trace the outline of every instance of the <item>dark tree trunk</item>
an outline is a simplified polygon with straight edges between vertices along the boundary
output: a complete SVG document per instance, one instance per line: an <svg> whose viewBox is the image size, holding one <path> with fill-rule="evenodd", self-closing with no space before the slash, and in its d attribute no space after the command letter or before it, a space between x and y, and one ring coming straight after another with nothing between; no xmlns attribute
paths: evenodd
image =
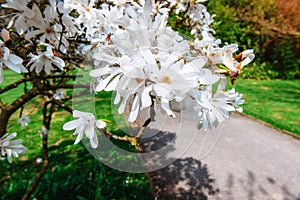
<svg viewBox="0 0 300 200"><path fill-rule="evenodd" d="M0 139L7 131L6 129L10 115L9 114L7 111L8 110L3 109L2 111L1 109L0 120Z"/></svg>

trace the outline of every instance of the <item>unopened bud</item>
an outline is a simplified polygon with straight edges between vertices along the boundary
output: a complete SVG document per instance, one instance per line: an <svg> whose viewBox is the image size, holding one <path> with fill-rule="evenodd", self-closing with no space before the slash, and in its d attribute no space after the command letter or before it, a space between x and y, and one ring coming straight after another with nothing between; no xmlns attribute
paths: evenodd
<svg viewBox="0 0 300 200"><path fill-rule="evenodd" d="M10 40L10 36L9 31L5 30L7 29L2 29L1 34L1 36L4 42L6 42Z"/></svg>

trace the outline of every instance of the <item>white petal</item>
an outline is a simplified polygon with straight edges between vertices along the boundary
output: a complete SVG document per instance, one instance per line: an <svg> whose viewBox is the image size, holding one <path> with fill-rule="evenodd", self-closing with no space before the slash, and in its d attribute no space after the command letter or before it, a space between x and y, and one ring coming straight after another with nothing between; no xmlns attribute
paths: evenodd
<svg viewBox="0 0 300 200"><path fill-rule="evenodd" d="M61 58L55 57L54 56L53 63L61 70L63 70L64 66L65 68L65 63Z"/></svg>
<svg viewBox="0 0 300 200"><path fill-rule="evenodd" d="M63 130L72 130L79 126L81 124L77 123L80 121L76 120L71 120L73 121L68 122L63 125Z"/></svg>
<svg viewBox="0 0 300 200"><path fill-rule="evenodd" d="M146 108L150 106L151 106L152 102L150 95L151 94L149 94L152 89L152 86L149 86L145 88L141 95L141 98L142 108Z"/></svg>
<svg viewBox="0 0 300 200"><path fill-rule="evenodd" d="M23 61L24 60L19 57L15 55L11 54L10 53L9 58L12 62L13 63L17 65L18 64L22 64Z"/></svg>
<svg viewBox="0 0 300 200"><path fill-rule="evenodd" d="M121 95L117 92L116 91L115 101L114 99L114 104L118 104L119 103L121 99Z"/></svg>
<svg viewBox="0 0 300 200"><path fill-rule="evenodd" d="M95 133L93 138L90 138L90 143L92 148L94 148L94 149L98 147L98 138L96 134Z"/></svg>
<svg viewBox="0 0 300 200"><path fill-rule="evenodd" d="M136 95L136 96L133 102L132 107L128 120L128 122L134 122L137 118L139 110L139 103L140 105L139 101L140 97L139 99L139 95Z"/></svg>
<svg viewBox="0 0 300 200"><path fill-rule="evenodd" d="M27 32L26 36L25 34L25 39L28 40L29 40L33 37L34 37L39 34L43 33L43 31L39 29L40 30L36 30L29 32L31 31Z"/></svg>
<svg viewBox="0 0 300 200"><path fill-rule="evenodd" d="M18 73L22 73L21 72L20 68L19 68L9 60L3 60L4 65L11 69L12 70Z"/></svg>
<svg viewBox="0 0 300 200"><path fill-rule="evenodd" d="M18 135L16 134L18 133L14 132L10 134L6 137L6 140L10 140L16 137Z"/></svg>
<svg viewBox="0 0 300 200"><path fill-rule="evenodd" d="M54 70L54 68L53 68L51 63L48 59L44 64L45 68L44 66L44 69L46 73L46 74L50 75L51 74L51 70Z"/></svg>
<svg viewBox="0 0 300 200"><path fill-rule="evenodd" d="M104 128L106 125L106 123L105 122L101 120L97 120L96 123L96 127L100 129Z"/></svg>
<svg viewBox="0 0 300 200"><path fill-rule="evenodd" d="M7 158L8 162L11 163L12 163L12 159L11 154L12 153L10 149L8 149L6 150Z"/></svg>
<svg viewBox="0 0 300 200"><path fill-rule="evenodd" d="M96 87L95 91L99 92L100 91L104 90L104 89L108 84L112 78L113 78L114 74L112 74L110 75L100 82L100 84Z"/></svg>
<svg viewBox="0 0 300 200"><path fill-rule="evenodd" d="M236 111L240 112L241 114L243 112L243 108L242 107L238 107L237 109L236 107Z"/></svg>
<svg viewBox="0 0 300 200"><path fill-rule="evenodd" d="M168 115L174 118L177 117L175 115L171 110L169 105L169 101L166 99L162 99L161 101L161 105L163 109L167 112Z"/></svg>
<svg viewBox="0 0 300 200"><path fill-rule="evenodd" d="M81 140L83 136L83 132L78 132L78 135L74 143L74 144L78 144Z"/></svg>
<svg viewBox="0 0 300 200"><path fill-rule="evenodd" d="M128 98L129 97L124 97L118 109L118 113L120 114L124 113L125 108Z"/></svg>
<svg viewBox="0 0 300 200"><path fill-rule="evenodd" d="M111 91L115 90L119 82L119 81L121 74L119 75L117 75L107 86L104 90L107 91Z"/></svg>
<svg viewBox="0 0 300 200"><path fill-rule="evenodd" d="M105 68L101 68L95 69L91 71L90 71L89 75L90 73L90 76L94 77L98 77L102 76L111 72L111 68L107 67L103 67Z"/></svg>
<svg viewBox="0 0 300 200"><path fill-rule="evenodd" d="M94 137L95 132L94 127L94 125L93 124L89 124L86 128L85 133L88 138L90 138Z"/></svg>
<svg viewBox="0 0 300 200"><path fill-rule="evenodd" d="M76 110L73 110L73 117L79 118L80 117L87 115L88 113Z"/></svg>

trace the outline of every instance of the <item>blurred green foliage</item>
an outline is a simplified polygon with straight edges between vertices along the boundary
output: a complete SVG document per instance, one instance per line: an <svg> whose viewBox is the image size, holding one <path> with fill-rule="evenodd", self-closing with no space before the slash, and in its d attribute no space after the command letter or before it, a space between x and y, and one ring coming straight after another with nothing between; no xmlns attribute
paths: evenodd
<svg viewBox="0 0 300 200"><path fill-rule="evenodd" d="M241 75L243 78L260 79L273 79L277 78L288 79L300 79L300 73L299 69L300 61L300 26L299 22L300 14L299 9L300 3L296 0L287 1L284 3L277 0L267 0L263 1L257 0L210 0L207 4L208 12L216 14L215 21L213 27L216 31L215 38L220 38L223 42L236 43L240 46L241 51L246 49L253 48L256 55L256 58L253 63L245 67Z"/></svg>

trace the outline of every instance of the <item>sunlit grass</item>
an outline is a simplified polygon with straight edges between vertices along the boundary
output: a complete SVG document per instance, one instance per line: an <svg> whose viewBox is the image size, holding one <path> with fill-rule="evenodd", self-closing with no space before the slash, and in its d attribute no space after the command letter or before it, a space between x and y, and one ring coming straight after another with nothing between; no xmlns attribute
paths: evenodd
<svg viewBox="0 0 300 200"><path fill-rule="evenodd" d="M277 128L289 131L300 135L300 80L240 80L240 79L236 81L235 87L237 91L244 94L244 98L246 102L243 106L245 114L250 115L256 118L264 121Z"/></svg>

